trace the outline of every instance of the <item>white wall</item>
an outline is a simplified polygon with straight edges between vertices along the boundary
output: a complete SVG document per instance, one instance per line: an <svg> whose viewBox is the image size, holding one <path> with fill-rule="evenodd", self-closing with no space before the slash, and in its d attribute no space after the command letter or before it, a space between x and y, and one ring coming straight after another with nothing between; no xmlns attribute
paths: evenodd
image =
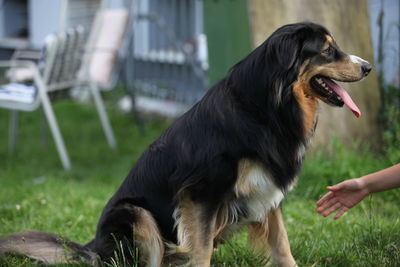
<svg viewBox="0 0 400 267"><path fill-rule="evenodd" d="M59 10L61 1L59 0L29 0L29 10L30 32L30 41L33 47L38 48L42 47L44 39L48 34L53 33L57 31L59 14Z"/></svg>
<svg viewBox="0 0 400 267"><path fill-rule="evenodd" d="M378 55L378 47L379 29L377 22L381 7L381 2L383 2L384 17L383 24L383 42L384 60L382 68L383 70L385 81L400 87L400 33L399 35L400 27L400 0L369 0L370 22L372 34L372 41L374 49L375 59L375 63L377 63Z"/></svg>

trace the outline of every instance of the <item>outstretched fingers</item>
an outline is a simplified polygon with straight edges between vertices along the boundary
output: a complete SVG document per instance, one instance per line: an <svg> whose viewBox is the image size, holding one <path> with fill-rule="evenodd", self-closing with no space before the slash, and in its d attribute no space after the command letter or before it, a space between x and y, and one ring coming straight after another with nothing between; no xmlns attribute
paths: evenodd
<svg viewBox="0 0 400 267"><path fill-rule="evenodd" d="M322 213L320 214L325 217L329 215L338 210L339 210L336 214L333 219L339 219L345 212L349 210L349 208L345 206L342 205L335 196L335 194L331 191L327 193L316 203L318 207L317 210L318 213Z"/></svg>
<svg viewBox="0 0 400 267"><path fill-rule="evenodd" d="M334 217L335 220L340 218L348 209L349 211L349 208L345 207L343 207Z"/></svg>
<svg viewBox="0 0 400 267"><path fill-rule="evenodd" d="M326 210L338 202L336 198L334 197L333 197L328 200L322 203L317 210L318 213L320 213Z"/></svg>
<svg viewBox="0 0 400 267"><path fill-rule="evenodd" d="M320 206L325 202L329 200L334 197L334 193L330 191L329 192L324 195L324 196L319 199L321 200L318 200L316 204L318 205L316 206Z"/></svg>
<svg viewBox="0 0 400 267"><path fill-rule="evenodd" d="M325 210L322 214L322 216L326 217L327 216L334 212L335 211L342 207L342 204L339 202L337 202Z"/></svg>

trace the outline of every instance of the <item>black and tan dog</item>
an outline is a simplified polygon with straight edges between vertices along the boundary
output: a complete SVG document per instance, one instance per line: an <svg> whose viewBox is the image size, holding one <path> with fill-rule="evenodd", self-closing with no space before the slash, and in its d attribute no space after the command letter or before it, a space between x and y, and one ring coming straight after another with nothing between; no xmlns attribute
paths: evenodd
<svg viewBox="0 0 400 267"><path fill-rule="evenodd" d="M143 154L118 190L105 207L99 221L95 238L86 245L80 245L52 234L33 231L11 235L0 240L0 253L18 253L49 263L72 260L80 258L97 265L99 260L110 261L116 249L124 250L126 258L133 261L129 248L138 248L140 262L149 266L160 266L184 258L193 266L209 266L214 247L244 226L248 226L251 245L259 252L267 254L271 249L273 259L279 266L295 266L279 207L280 202L293 185L300 170L308 142L315 128L317 104L320 100L332 106L347 106L359 117L360 112L344 89L333 81L350 82L359 81L371 71L369 63L357 57L342 52L329 32L322 26L307 22L283 26L273 33L267 40L231 69L228 75L208 91L206 95L185 114L174 122Z"/></svg>

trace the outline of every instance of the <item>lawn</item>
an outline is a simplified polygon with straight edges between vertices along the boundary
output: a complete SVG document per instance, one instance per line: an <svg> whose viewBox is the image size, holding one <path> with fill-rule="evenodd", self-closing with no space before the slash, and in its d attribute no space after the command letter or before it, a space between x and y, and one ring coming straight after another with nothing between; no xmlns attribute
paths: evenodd
<svg viewBox="0 0 400 267"><path fill-rule="evenodd" d="M0 109L0 236L29 229L43 230L56 233L81 243L88 242L94 235L97 220L104 205L117 188L143 150L168 126L168 122L150 121L145 122L145 134L141 135L132 118L113 110L109 110L118 141L118 151L112 151L108 148L93 106L85 106L67 101L55 104L55 110L74 168L68 172L63 171L49 133L45 147L41 143L41 111L21 114L20 132L15 153L11 154L7 153L8 112ZM346 147L333 139L329 154L317 151L307 157L298 185L283 202L283 213L291 244L293 254L300 266L400 266L400 223L399 218L400 196L399 190L377 194L368 198L338 221L334 221L330 218L322 218L316 214L315 202L325 191L325 186L345 178L356 177L392 165L384 156L378 156L365 149ZM246 233L243 232L227 244L219 247L213 258L213 266L261 266L265 259L252 254L246 247ZM37 266L25 258L3 257L0 261L0 266Z"/></svg>

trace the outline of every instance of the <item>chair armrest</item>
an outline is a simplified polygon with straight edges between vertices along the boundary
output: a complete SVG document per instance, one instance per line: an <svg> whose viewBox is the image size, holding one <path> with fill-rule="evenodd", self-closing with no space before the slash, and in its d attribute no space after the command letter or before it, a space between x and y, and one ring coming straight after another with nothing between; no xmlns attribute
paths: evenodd
<svg viewBox="0 0 400 267"><path fill-rule="evenodd" d="M37 69L37 65L33 62L28 60L0 60L0 68L20 67L32 67Z"/></svg>
<svg viewBox="0 0 400 267"><path fill-rule="evenodd" d="M11 58L11 60L38 60L41 58L42 54L42 52L37 50L16 50L13 54Z"/></svg>

